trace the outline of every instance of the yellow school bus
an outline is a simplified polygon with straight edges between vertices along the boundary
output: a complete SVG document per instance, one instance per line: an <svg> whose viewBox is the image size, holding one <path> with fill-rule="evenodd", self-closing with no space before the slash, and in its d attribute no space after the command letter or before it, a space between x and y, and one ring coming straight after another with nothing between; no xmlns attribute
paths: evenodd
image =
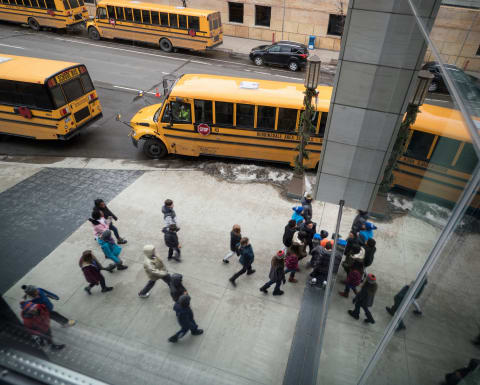
<svg viewBox="0 0 480 385"><path fill-rule="evenodd" d="M297 152L296 147L299 143L298 130L303 106L304 88L303 84L208 75L188 74L178 78L167 94L164 102L143 108L131 120L132 133L131 137L135 146L143 139L143 152L150 158L161 158L170 153L194 156L209 155L287 163L293 166ZM450 201L456 201L478 161L473 147L458 111L447 108L429 105L423 105L411 132L405 150L394 173L395 185L408 190L430 194L434 191L437 197ZM321 86L317 88L318 96L312 101L315 111L312 121L315 128L307 147L309 158L304 163L306 168L314 168L318 165L332 91L331 87ZM480 208L480 200L478 194L472 206Z"/></svg>
<svg viewBox="0 0 480 385"><path fill-rule="evenodd" d="M114 0L103 0L98 2L95 18L87 23L88 34L91 39L98 40L102 38L111 39L118 38L149 43L158 44L163 51L170 52L177 47L193 50L207 50L223 43L223 34L220 13L215 11L169 6L138 1Z"/></svg>
<svg viewBox="0 0 480 385"><path fill-rule="evenodd" d="M81 64L76 63L0 54L0 133L38 139L54 139L67 140L78 134L83 129L102 117L102 109L96 91L85 66Z"/></svg>
<svg viewBox="0 0 480 385"><path fill-rule="evenodd" d="M48 27L58 29L74 29L84 26L85 22L89 19L88 12L84 4L84 0L0 0L0 20L18 23L27 24L34 30L37 31L42 27Z"/></svg>

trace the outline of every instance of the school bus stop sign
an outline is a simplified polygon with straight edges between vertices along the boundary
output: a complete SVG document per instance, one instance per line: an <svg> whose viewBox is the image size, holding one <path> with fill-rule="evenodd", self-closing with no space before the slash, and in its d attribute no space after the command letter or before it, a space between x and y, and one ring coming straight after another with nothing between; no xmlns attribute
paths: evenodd
<svg viewBox="0 0 480 385"><path fill-rule="evenodd" d="M198 133L205 136L209 135L211 131L211 129L209 125L204 123L202 123L198 125L197 128Z"/></svg>

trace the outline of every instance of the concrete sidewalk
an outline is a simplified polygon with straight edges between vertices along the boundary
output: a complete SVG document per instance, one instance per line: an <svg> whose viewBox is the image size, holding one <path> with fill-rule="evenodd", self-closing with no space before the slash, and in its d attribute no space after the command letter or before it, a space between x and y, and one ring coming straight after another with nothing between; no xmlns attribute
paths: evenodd
<svg viewBox="0 0 480 385"><path fill-rule="evenodd" d="M81 225L40 262L6 292L4 297L16 312L22 295L21 284L34 284L56 292L61 298L54 305L59 312L79 321L73 328L63 329L53 324L54 337L68 345L64 352L49 354L52 360L112 384L278 385L282 383L309 270L305 266L306 260L301 262L296 284L287 283L283 297L266 296L257 289L268 279L271 255L280 247L284 227L291 214L294 201L286 200L274 186L252 179L234 183L207 174L201 170L164 168L153 162L124 162L124 168L143 172L107 204L119 218L118 227L129 242L123 248L122 257L129 266L128 270L105 275L108 284L116 289L104 295L96 287L90 297L84 291L85 281L77 263L82 250L91 249L103 260L102 254L92 235L91 223L85 222L92 205L85 207L85 213L70 212L67 203L63 208L66 216L45 218L44 227L72 215L71 221L82 219ZM380 365L381 375L375 376L369 384L436 384L444 372L463 366L477 351L467 342L476 324L470 298L473 293L480 291L475 275L480 263L473 250L478 243L478 233L451 241L452 247L446 253L441 278L432 277L421 300L425 315L420 318L406 317L407 331L395 335L387 350L387 369ZM332 295L318 384L354 384L391 319L385 309L400 288L414 278L439 233L439 229L411 216L401 216L389 223L377 223L377 254L369 272L377 275L379 288L372 311L377 324L369 325L352 319L346 312L353 305L336 293L344 287L338 282ZM141 299L136 295L147 281L143 268L142 248L145 243L153 243L170 271L183 274L185 285L192 297L192 306L197 322L206 332L198 337L187 335L177 344L169 344L166 339L178 329L167 287L161 282L157 283L148 299ZM254 275L240 277L233 288L227 279L240 267L235 257L229 265L220 262L229 245L229 232L234 222L242 225L242 234L249 237L255 252ZM39 159L23 159L22 163L1 162L0 199L14 187L29 181L40 173L51 175L57 169ZM161 207L165 198L173 198L181 229L179 234L183 256L182 263L167 262L162 233L163 221ZM104 160L91 161L81 158L60 160L58 167L69 172L72 178L83 170L121 171L123 162ZM318 228L333 232L337 214L336 205L315 202L313 209ZM45 199L36 204L55 204L57 193L76 199L75 191L66 186L57 192L52 192L48 178L36 184L36 192ZM356 211L347 208L344 213L340 232L346 237ZM449 254L459 241L465 245L456 252L457 263L453 265ZM16 219L16 226L32 226L31 216ZM458 279L462 274L471 285L466 289ZM2 218L9 218L9 207L2 207ZM90 193L87 200L93 202L97 194ZM470 268L468 273L461 270L467 262ZM457 296L454 300L448 296L453 289ZM388 367L388 359L396 365L393 370ZM345 276L341 269L337 282ZM264 172L271 172L272 167L265 167Z"/></svg>

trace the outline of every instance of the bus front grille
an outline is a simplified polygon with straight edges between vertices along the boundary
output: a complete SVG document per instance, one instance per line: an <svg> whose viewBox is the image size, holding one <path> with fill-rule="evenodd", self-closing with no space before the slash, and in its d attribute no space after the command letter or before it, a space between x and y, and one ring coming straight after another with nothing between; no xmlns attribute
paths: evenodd
<svg viewBox="0 0 480 385"><path fill-rule="evenodd" d="M73 114L77 123L83 120L89 116L90 114L89 108L88 106L80 110Z"/></svg>

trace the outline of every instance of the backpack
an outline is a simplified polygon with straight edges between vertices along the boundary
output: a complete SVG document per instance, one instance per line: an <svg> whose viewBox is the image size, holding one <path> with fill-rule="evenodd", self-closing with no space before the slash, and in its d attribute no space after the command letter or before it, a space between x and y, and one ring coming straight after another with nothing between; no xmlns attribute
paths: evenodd
<svg viewBox="0 0 480 385"><path fill-rule="evenodd" d="M48 310L44 304L37 304L31 301L21 303L22 308L21 315L24 326L31 332L35 334L42 334L47 333L50 327L50 315Z"/></svg>

